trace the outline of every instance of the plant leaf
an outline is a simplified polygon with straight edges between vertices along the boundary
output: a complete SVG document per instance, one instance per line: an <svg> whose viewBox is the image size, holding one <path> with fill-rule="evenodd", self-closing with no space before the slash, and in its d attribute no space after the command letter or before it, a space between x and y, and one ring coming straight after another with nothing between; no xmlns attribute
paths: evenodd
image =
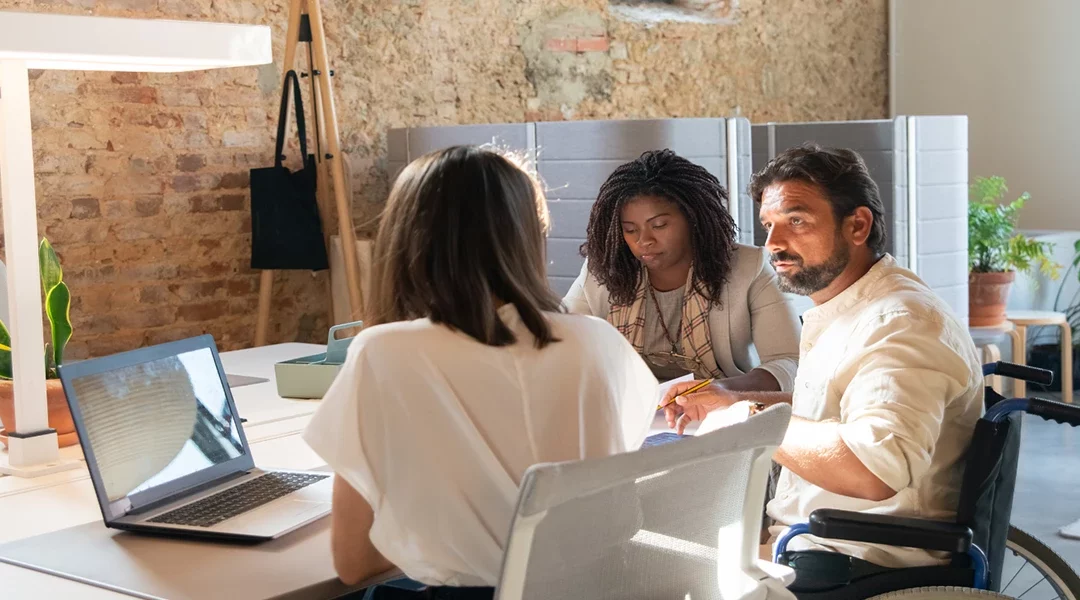
<svg viewBox="0 0 1080 600"><path fill-rule="evenodd" d="M70 321L70 292L66 284L62 281L50 290L46 298L46 312L51 328L51 338L53 346L55 365L62 365L64 351L73 331Z"/></svg>
<svg viewBox="0 0 1080 600"><path fill-rule="evenodd" d="M48 295L52 289L62 281L63 275L58 256L48 240L43 238L39 246L39 266L44 294Z"/></svg>
<svg viewBox="0 0 1080 600"><path fill-rule="evenodd" d="M0 324L0 352L0 378L7 379L12 379L13 375L12 367L11 342L10 335L5 325L1 321Z"/></svg>

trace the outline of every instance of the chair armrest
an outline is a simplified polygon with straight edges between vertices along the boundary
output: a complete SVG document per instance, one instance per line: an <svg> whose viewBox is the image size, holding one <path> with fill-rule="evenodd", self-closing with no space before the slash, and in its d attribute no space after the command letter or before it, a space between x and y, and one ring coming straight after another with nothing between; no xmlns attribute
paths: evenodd
<svg viewBox="0 0 1080 600"><path fill-rule="evenodd" d="M916 518L890 516L832 509L819 509L810 514L809 533L820 538L863 542L966 554L971 547L973 534L970 528L956 523L934 521Z"/></svg>

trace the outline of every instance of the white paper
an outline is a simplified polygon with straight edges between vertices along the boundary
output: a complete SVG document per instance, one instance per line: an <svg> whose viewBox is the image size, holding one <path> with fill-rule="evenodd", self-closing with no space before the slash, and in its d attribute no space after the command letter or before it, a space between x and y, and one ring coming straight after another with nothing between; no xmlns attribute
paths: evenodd
<svg viewBox="0 0 1080 600"><path fill-rule="evenodd" d="M679 383L690 382L695 380L694 373L689 373L685 375L659 384L658 389L657 406L661 405L664 397L668 390Z"/></svg>
<svg viewBox="0 0 1080 600"><path fill-rule="evenodd" d="M750 417L750 411L753 403L746 401L739 401L724 409L713 410L707 414L694 434L695 435L703 435L731 425L745 421Z"/></svg>

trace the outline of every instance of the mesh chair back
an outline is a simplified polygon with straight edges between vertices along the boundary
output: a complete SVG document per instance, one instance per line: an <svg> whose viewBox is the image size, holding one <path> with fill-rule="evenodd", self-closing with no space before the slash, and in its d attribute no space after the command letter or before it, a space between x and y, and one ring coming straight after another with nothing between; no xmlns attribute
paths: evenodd
<svg viewBox="0 0 1080 600"><path fill-rule="evenodd" d="M499 600L670 599L794 598L757 566L763 501L773 453L782 440L790 415L790 405L777 405L743 422L700 436L603 459L536 465L524 477L496 596Z"/></svg>
<svg viewBox="0 0 1080 600"><path fill-rule="evenodd" d="M1016 412L997 424L983 419L977 423L967 456L957 515L957 522L971 528L973 532L973 542L986 552L989 562L989 589L999 591L1001 573L1004 559L1017 471L1023 412Z"/></svg>

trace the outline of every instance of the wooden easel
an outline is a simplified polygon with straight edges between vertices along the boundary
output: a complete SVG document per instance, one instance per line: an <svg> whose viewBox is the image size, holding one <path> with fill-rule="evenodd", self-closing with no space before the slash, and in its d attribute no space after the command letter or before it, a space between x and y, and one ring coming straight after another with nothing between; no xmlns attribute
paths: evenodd
<svg viewBox="0 0 1080 600"><path fill-rule="evenodd" d="M318 184L317 195L328 255L331 251L330 233L334 215L330 208L329 181L332 176L336 218L344 259L346 280L352 321L362 319L363 305L356 251L356 241L351 212L351 191L346 180L344 161L340 148L340 139L331 81L334 72L330 69L319 0L291 0L282 76L294 67L298 43L305 42L309 44L308 62L311 72L300 75L309 79L314 117ZM254 346L266 345L272 296L274 270L264 270L261 274L257 320ZM333 325L333 295L329 293L331 325Z"/></svg>

